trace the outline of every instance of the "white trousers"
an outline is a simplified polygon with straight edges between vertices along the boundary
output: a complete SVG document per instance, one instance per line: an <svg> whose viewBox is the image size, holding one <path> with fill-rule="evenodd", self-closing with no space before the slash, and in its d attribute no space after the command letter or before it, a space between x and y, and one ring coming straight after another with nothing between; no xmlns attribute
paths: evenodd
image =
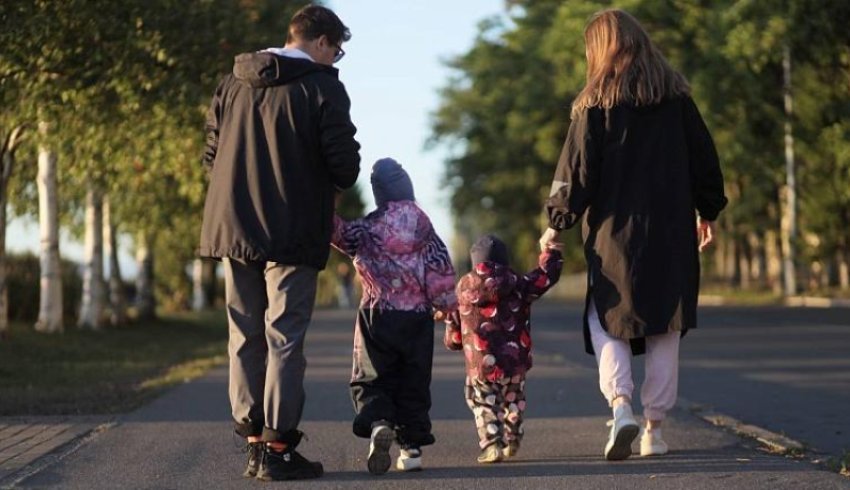
<svg viewBox="0 0 850 490"><path fill-rule="evenodd" d="M676 401L678 384L678 359L680 332L670 332L665 334L646 337L645 372L645 379L641 389L641 399L644 417L648 420L663 420ZM632 356L629 341L611 337L601 326L594 302L591 300L588 312L588 318L592 342L599 370L599 383L601 391L611 406L616 397L625 396L631 399L634 386L631 367Z"/></svg>

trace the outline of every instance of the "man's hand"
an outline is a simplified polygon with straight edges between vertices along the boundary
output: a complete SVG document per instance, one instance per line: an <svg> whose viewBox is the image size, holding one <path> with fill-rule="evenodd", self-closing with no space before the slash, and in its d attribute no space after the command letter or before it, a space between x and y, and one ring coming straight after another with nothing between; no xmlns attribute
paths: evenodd
<svg viewBox="0 0 850 490"><path fill-rule="evenodd" d="M714 231L712 222L703 220L697 217L697 227L698 249L701 253L714 239Z"/></svg>
<svg viewBox="0 0 850 490"><path fill-rule="evenodd" d="M557 238L560 232L551 228L547 228L539 240L539 244L541 252L546 250L547 244L557 242Z"/></svg>

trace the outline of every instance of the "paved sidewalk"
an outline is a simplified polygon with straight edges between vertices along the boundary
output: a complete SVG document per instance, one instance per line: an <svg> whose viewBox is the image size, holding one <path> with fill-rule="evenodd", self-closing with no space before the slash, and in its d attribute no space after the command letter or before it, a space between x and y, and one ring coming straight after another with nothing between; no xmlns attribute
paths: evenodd
<svg viewBox="0 0 850 490"><path fill-rule="evenodd" d="M0 485L14 480L19 473L25 470L41 458L87 435L108 423L108 419L104 417L36 416L31 417L0 417Z"/></svg>

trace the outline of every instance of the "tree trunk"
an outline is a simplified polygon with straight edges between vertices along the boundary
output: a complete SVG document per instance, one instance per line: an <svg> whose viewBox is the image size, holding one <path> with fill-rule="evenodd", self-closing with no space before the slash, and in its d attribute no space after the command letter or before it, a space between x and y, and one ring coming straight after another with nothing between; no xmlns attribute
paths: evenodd
<svg viewBox="0 0 850 490"><path fill-rule="evenodd" d="M112 217L110 202L107 196L103 202L103 214L104 228L103 228L105 252L109 266L109 276L108 283L110 312L109 319L111 324L115 326L122 325L127 322L127 302L118 257L117 230Z"/></svg>
<svg viewBox="0 0 850 490"><path fill-rule="evenodd" d="M99 330L103 326L105 318L105 302L106 296L103 269L103 212L101 191L95 185L90 183L86 198L85 227L84 257L83 270L83 290L78 327Z"/></svg>
<svg viewBox="0 0 850 490"><path fill-rule="evenodd" d="M764 245L766 261L766 271L768 287L772 290L774 294L782 294L783 290L782 273L782 258L780 249L778 233L774 230L765 231Z"/></svg>
<svg viewBox="0 0 850 490"><path fill-rule="evenodd" d="M740 280L739 257L740 253L739 248L737 245L737 240L730 235L730 239L727 240L726 267L728 284L733 287L737 285Z"/></svg>
<svg viewBox="0 0 850 490"><path fill-rule="evenodd" d="M151 248L152 244L151 237L144 233L139 233L136 246L137 246L136 258L138 271L136 282L137 295L136 302L137 315L140 320L150 320L156 318L155 307L155 301L153 287L154 265L153 261L154 259Z"/></svg>
<svg viewBox="0 0 850 490"><path fill-rule="evenodd" d="M736 248L738 251L739 287L742 289L747 290L751 288L751 251L748 243L742 237L739 242Z"/></svg>
<svg viewBox="0 0 850 490"><path fill-rule="evenodd" d="M4 178L0 183L0 341L8 335L8 292L7 277L6 254L6 235L7 215L6 211L7 205L7 182ZM3 162L5 168L6 161Z"/></svg>
<svg viewBox="0 0 850 490"><path fill-rule="evenodd" d="M205 287L204 266L204 260L199 258L198 258L193 261L193 270L192 274L193 282L193 290L192 309L195 311L203 311L209 307L207 292Z"/></svg>
<svg viewBox="0 0 850 490"><path fill-rule="evenodd" d="M783 195L784 199L784 210L781 221L784 288L784 294L789 297L798 293L796 262L797 220L797 202L793 129L792 123L793 113L793 100L791 80L791 53L790 48L787 44L783 51L783 82L785 119L784 130L786 181Z"/></svg>
<svg viewBox="0 0 850 490"><path fill-rule="evenodd" d="M838 280L838 285L841 291L845 291L850 290L850 253L847 249L842 249L837 252Z"/></svg>
<svg viewBox="0 0 850 490"><path fill-rule="evenodd" d="M750 255L751 259L750 270L751 278L755 286L760 289L765 286L765 271L764 248L763 244L758 234L754 232L749 232L747 235L747 240L751 254Z"/></svg>
<svg viewBox="0 0 850 490"><path fill-rule="evenodd" d="M42 144L39 148L37 185L39 196L39 217L41 244L40 257L40 291L39 314L34 328L38 331L47 333L62 332L64 328L63 319L62 281L59 248L58 199L57 193L56 156L50 149ZM39 129L42 133L47 133L47 124L42 122Z"/></svg>

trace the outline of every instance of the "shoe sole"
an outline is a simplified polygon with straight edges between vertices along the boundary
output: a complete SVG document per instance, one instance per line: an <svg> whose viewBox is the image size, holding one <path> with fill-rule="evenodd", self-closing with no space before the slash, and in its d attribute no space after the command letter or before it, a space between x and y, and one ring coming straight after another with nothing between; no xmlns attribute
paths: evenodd
<svg viewBox="0 0 850 490"><path fill-rule="evenodd" d="M421 462L418 463L414 466L409 467L402 462L398 461L396 465L396 469L403 472L415 472L422 471L423 469Z"/></svg>
<svg viewBox="0 0 850 490"><path fill-rule="evenodd" d="M381 475L386 473L389 469L391 465L391 459L389 452L394 439L393 430L386 428L383 430L379 430L373 436L371 440L371 447L367 462L367 466L370 473L374 475Z"/></svg>
<svg viewBox="0 0 850 490"><path fill-rule="evenodd" d="M631 456L632 452L631 447L632 443L639 433L639 426L635 425L625 425L616 434L614 443L611 448L606 451L605 458L610 461L624 460Z"/></svg>
<svg viewBox="0 0 850 490"><path fill-rule="evenodd" d="M667 454L669 450L665 450L661 452L652 451L648 452L641 451L640 454L641 457L647 457L662 456Z"/></svg>
<svg viewBox="0 0 850 490"><path fill-rule="evenodd" d="M274 481L280 481L303 480L320 478L323 474L323 467L314 463L312 470L308 470L304 469L299 471L273 477L270 475L257 475L256 479L267 482Z"/></svg>

